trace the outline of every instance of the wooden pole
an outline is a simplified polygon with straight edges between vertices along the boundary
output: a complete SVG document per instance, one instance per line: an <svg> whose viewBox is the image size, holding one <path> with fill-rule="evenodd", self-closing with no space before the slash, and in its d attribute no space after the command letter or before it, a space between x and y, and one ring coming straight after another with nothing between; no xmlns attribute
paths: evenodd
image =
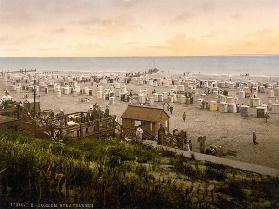
<svg viewBox="0 0 279 209"><path fill-rule="evenodd" d="M34 118L36 114L36 81L34 78L34 89L33 93L34 99Z"/></svg>

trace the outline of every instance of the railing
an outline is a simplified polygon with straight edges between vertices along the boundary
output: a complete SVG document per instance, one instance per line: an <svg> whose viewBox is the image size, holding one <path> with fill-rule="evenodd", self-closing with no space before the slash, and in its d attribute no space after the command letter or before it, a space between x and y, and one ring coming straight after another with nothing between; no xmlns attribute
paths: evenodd
<svg viewBox="0 0 279 209"><path fill-rule="evenodd" d="M123 137L132 138L130 139L136 138L136 128L134 128L122 127L123 131ZM150 140L155 140L155 136L153 134L146 130L143 130L143 136L142 134L143 139Z"/></svg>
<svg viewBox="0 0 279 209"><path fill-rule="evenodd" d="M146 130L144 130L143 133L143 138L149 140L155 140L155 136L150 132Z"/></svg>

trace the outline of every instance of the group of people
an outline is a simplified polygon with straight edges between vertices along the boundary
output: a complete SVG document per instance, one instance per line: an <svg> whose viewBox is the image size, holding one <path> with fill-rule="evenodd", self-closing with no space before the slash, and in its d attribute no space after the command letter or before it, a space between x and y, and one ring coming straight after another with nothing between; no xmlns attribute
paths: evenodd
<svg viewBox="0 0 279 209"><path fill-rule="evenodd" d="M186 131L179 131L176 129L174 129L172 133L166 133L165 129L161 123L159 130L158 131L158 144L163 145L175 147L185 150L190 151L192 150L192 144L191 140L188 140L187 133Z"/></svg>
<svg viewBox="0 0 279 209"><path fill-rule="evenodd" d="M163 106L164 109L166 104L167 106L167 111L170 112L171 116L173 114L174 108L173 106L168 103L164 103Z"/></svg>

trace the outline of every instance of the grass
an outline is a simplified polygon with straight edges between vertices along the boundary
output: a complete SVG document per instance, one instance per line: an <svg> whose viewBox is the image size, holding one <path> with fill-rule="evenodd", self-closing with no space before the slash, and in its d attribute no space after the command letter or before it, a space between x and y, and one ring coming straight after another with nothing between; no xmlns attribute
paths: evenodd
<svg viewBox="0 0 279 209"><path fill-rule="evenodd" d="M253 173L243 171L224 166L206 162L202 162L160 149L156 150L138 142L128 142L113 138L103 139L87 139L80 141L71 140L64 144L57 144L47 140L37 139L30 136L14 132L1 132L0 137L0 198L2 203L15 202L42 202L93 203L96 208L233 208L276 208L279 203L279 178L272 178Z"/></svg>

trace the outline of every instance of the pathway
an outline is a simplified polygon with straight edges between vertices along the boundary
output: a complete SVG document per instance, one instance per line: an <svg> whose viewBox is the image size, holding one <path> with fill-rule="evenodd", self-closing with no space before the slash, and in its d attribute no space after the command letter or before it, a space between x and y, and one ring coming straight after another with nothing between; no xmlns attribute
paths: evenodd
<svg viewBox="0 0 279 209"><path fill-rule="evenodd" d="M209 155L204 154L190 151L186 151L173 148L165 146L159 145L155 141L145 140L143 143L147 145L153 146L155 148L162 148L166 150L172 151L178 154L181 154L185 156L190 158L193 153L196 160L204 161L208 161L217 164L221 164L235 168L239 169L253 172L261 174L275 177L279 177L279 170L277 170L277 169L259 165L243 162L238 161Z"/></svg>

